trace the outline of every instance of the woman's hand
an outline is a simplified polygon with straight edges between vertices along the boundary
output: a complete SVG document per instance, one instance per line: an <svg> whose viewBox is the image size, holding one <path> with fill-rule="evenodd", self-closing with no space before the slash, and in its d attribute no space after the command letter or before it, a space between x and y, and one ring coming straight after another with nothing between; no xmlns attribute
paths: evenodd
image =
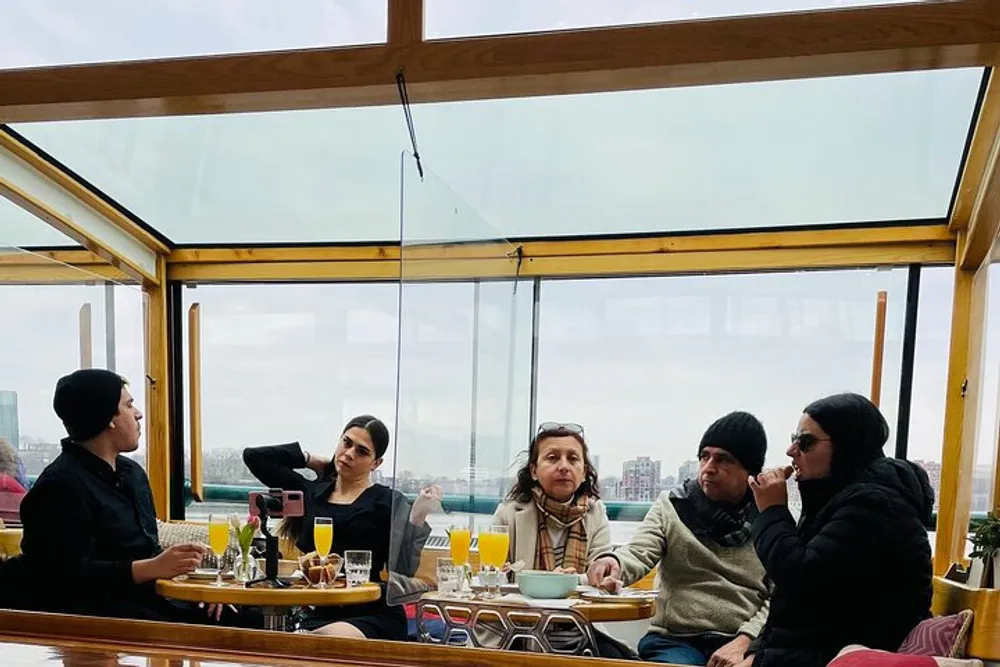
<svg viewBox="0 0 1000 667"><path fill-rule="evenodd" d="M431 513L440 509L443 495L443 488L435 483L419 491L413 504L410 515L410 522L416 526L421 526L425 523L427 516Z"/></svg>
<svg viewBox="0 0 1000 667"><path fill-rule="evenodd" d="M794 469L790 466L777 469L770 469L762 472L755 477L751 475L747 480L753 493L758 509L762 512L775 505L787 505L787 480L792 474Z"/></svg>

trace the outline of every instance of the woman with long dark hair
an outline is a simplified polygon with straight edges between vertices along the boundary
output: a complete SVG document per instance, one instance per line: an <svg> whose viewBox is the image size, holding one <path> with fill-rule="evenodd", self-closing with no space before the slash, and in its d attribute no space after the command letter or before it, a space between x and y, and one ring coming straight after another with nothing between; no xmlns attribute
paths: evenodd
<svg viewBox="0 0 1000 667"><path fill-rule="evenodd" d="M597 473L591 462L582 427L577 424L546 422L541 425L530 445L527 460L519 470L514 484L505 502L494 513L493 524L509 526L509 558L511 562L522 561L526 569L573 571L582 575L597 556L610 549L610 530L605 508L600 500Z"/></svg>
<svg viewBox="0 0 1000 667"><path fill-rule="evenodd" d="M384 423L369 414L350 419L344 428L331 460L304 450L298 443L244 449L243 459L252 474L267 487L303 491L305 516L284 519L278 529L278 534L290 540L305 554L315 550L312 527L315 517L330 517L333 522L333 540L331 552L342 554L346 550L368 550L372 552L371 582L380 583L382 569L411 577L419 567L420 554L431 531L425 520L440 499L439 489L425 489L412 507L400 492L371 481L371 475L381 464L389 443L389 432ZM408 631L403 607L387 605L384 596L376 602L340 607L317 607L310 610L303 621L304 629L327 635L346 637L404 640ZM308 468L318 473L315 481L308 480L296 470Z"/></svg>
<svg viewBox="0 0 1000 667"><path fill-rule="evenodd" d="M849 643L895 652L912 629L930 614L932 566L928 537L934 494L925 471L914 463L885 457L883 451L890 429L878 408L863 396L846 392L817 400L804 409L787 452L793 463L788 468L766 471L749 479L760 513L753 525L754 544L758 555L774 585L768 620L762 633L751 649L754 667L817 667L828 664ZM786 477L794 473L802 500L802 514L797 525L787 507Z"/></svg>

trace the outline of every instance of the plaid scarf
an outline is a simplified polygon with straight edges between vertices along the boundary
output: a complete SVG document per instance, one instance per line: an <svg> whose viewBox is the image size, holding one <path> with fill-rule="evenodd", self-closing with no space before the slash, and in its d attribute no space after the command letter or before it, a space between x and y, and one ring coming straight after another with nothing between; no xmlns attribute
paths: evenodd
<svg viewBox="0 0 1000 667"><path fill-rule="evenodd" d="M670 491L669 498L684 525L699 539L709 538L724 547L741 547L750 540L752 523L758 512L750 490L741 505L732 506L712 501L706 496L695 480L686 480L683 485Z"/></svg>
<svg viewBox="0 0 1000 667"><path fill-rule="evenodd" d="M546 496L540 487L533 488L534 499L539 518L538 525L537 546L534 567L539 570L552 571L558 566L566 568L573 567L577 573L585 572L588 554L588 537L586 532L584 519L589 507L589 496L584 494L569 503L560 503ZM549 524L558 529L566 528L565 549L562 564L555 563L553 544L548 529Z"/></svg>

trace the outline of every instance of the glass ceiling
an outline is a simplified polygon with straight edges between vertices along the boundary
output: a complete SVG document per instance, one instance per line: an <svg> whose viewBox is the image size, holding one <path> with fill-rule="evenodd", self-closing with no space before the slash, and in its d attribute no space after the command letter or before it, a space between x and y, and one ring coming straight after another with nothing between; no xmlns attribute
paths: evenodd
<svg viewBox="0 0 1000 667"><path fill-rule="evenodd" d="M629 92L417 105L413 110L419 148L426 164L507 238L633 233L650 233L946 218L982 79L982 69L900 73ZM399 154L410 146L401 109L394 106L274 113L19 124L17 130L179 244L399 241Z"/></svg>
<svg viewBox="0 0 1000 667"><path fill-rule="evenodd" d="M144 0L4 0L0 15L0 69L127 60L134 60L361 44L386 42L387 0L296 0L292 3L261 0Z"/></svg>
<svg viewBox="0 0 1000 667"><path fill-rule="evenodd" d="M592 27L680 21L877 5L916 4L920 0L613 0L548 0L544 3L533 0L425 0L425 33L429 39L575 29Z"/></svg>

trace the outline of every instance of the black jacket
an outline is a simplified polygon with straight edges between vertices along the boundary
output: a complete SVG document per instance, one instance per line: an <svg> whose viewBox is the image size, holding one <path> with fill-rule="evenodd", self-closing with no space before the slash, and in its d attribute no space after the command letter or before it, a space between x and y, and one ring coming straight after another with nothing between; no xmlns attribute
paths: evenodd
<svg viewBox="0 0 1000 667"><path fill-rule="evenodd" d="M826 664L843 648L851 643L894 652L913 628L930 614L932 569L927 529L933 507L933 492L925 472L910 462L880 457L867 465L853 481L838 488L827 480L812 480L800 483L804 512L797 528L786 506L774 506L761 513L752 527L756 551L774 585L768 621L755 646L754 667L819 667Z"/></svg>
<svg viewBox="0 0 1000 667"><path fill-rule="evenodd" d="M93 454L68 440L63 442L63 451L42 473L23 501L20 509L23 528L22 547L24 565L34 573L35 601L42 609L75 613L99 613L113 616L128 615L125 608L154 595L151 585L138 586L132 581L132 561L155 557L160 551L152 494L146 474L138 464L123 456L117 456L115 469Z"/></svg>

